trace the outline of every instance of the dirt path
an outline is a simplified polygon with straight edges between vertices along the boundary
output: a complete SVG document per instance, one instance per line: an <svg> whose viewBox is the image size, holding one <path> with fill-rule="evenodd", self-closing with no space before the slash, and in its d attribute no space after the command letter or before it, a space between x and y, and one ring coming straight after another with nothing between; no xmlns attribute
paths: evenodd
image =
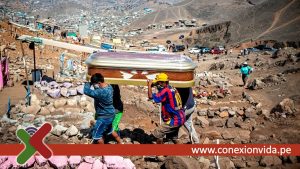
<svg viewBox="0 0 300 169"><path fill-rule="evenodd" d="M178 18L178 15L174 12L175 11L171 9L171 11L176 18Z"/></svg>
<svg viewBox="0 0 300 169"><path fill-rule="evenodd" d="M153 20L152 24L155 24L156 22L156 20L160 12L160 10L159 8Z"/></svg>
<svg viewBox="0 0 300 169"><path fill-rule="evenodd" d="M15 105L17 103L21 100L25 100L26 93L25 89L22 84L18 84L13 87L6 87L1 91L0 92L0 101L1 99L0 106L0 115L6 113L7 107L8 99L10 96L11 104L11 105Z"/></svg>
<svg viewBox="0 0 300 169"><path fill-rule="evenodd" d="M266 34L272 31L273 31L274 28L278 22L281 16L293 3L297 1L298 0L293 0L290 2L285 6L274 14L273 21L270 27L265 31L259 35L258 35L256 39L258 39L265 35Z"/></svg>
<svg viewBox="0 0 300 169"><path fill-rule="evenodd" d="M169 11L166 11L165 20L168 20L169 16Z"/></svg>
<svg viewBox="0 0 300 169"><path fill-rule="evenodd" d="M233 23L236 23L238 26L237 31L236 31L238 35L238 38L242 37L241 36L240 31L241 25L239 23L235 22Z"/></svg>
<svg viewBox="0 0 300 169"><path fill-rule="evenodd" d="M179 17L182 18L180 7L178 7Z"/></svg>
<svg viewBox="0 0 300 169"><path fill-rule="evenodd" d="M300 16L297 17L287 22L286 23L279 26L269 31L271 32L284 27L300 19Z"/></svg>

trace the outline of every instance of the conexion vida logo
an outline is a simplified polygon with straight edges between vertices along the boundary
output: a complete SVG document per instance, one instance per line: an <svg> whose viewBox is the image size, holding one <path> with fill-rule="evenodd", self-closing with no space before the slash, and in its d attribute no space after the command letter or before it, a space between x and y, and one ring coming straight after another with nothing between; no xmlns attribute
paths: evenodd
<svg viewBox="0 0 300 169"><path fill-rule="evenodd" d="M47 159L51 157L52 156L52 152L50 148L44 143L44 139L47 134L52 130L52 127L50 123L45 123L38 129L34 127L29 127L25 129L19 129L15 132L19 140L21 140L25 147L22 152L18 155L17 159L17 163L21 164L22 165L24 164L37 152L45 158Z"/></svg>

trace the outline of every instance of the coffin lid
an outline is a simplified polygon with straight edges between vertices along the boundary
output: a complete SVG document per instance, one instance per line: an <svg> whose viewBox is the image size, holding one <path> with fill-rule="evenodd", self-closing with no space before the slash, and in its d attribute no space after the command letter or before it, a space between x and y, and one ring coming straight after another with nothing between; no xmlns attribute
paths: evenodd
<svg viewBox="0 0 300 169"><path fill-rule="evenodd" d="M183 55L165 54L140 53L118 52L99 52L91 54L85 62L89 68L115 68L124 69L147 70L155 70L178 71L188 71L196 69L196 64L188 57Z"/></svg>

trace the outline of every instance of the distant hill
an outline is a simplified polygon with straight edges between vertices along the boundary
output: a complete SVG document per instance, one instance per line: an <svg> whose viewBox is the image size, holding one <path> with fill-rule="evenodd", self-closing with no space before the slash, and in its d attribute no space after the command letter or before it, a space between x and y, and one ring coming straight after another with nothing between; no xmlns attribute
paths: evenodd
<svg viewBox="0 0 300 169"><path fill-rule="evenodd" d="M289 41L300 41L300 0L221 0L186 0L167 8L156 8L156 11L140 19L132 24L131 27L140 27L141 25L146 26L155 23L170 23L178 20L179 19L196 19L200 23L206 23L211 26L228 21L230 21L230 26L226 29L228 29L226 42L230 44L233 43L243 42L253 40L266 40ZM191 38L199 38L195 36ZM199 32L204 32L200 30Z"/></svg>

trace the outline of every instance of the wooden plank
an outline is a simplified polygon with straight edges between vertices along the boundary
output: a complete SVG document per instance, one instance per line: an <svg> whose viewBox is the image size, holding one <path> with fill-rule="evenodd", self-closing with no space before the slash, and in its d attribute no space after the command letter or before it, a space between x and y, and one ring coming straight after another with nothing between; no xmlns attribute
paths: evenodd
<svg viewBox="0 0 300 169"><path fill-rule="evenodd" d="M193 71L183 72L171 72L161 71L157 70L157 71L152 70L148 71L146 70L142 71L140 70L136 71L132 70L116 69L112 68L111 69L99 68L89 68L88 71L88 75L92 76L92 75L96 73L100 73L105 77L110 78L129 79L154 79L157 73L166 73L168 76L170 81L190 81L194 79L194 73Z"/></svg>

